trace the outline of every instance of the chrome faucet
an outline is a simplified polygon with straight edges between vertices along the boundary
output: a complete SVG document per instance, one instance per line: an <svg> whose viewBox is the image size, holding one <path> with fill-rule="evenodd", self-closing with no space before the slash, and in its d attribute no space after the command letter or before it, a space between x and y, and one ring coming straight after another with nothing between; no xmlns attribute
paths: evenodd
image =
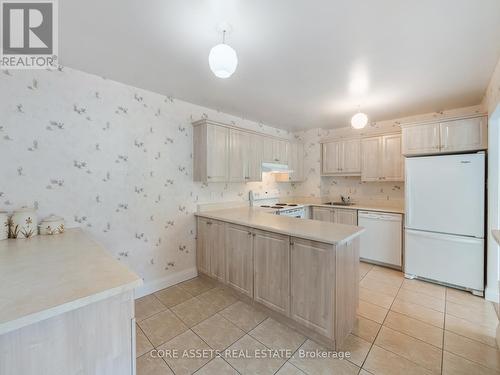
<svg viewBox="0 0 500 375"><path fill-rule="evenodd" d="M341 197L341 201L345 204L350 204L351 202L351 198L350 196L344 197L342 194Z"/></svg>

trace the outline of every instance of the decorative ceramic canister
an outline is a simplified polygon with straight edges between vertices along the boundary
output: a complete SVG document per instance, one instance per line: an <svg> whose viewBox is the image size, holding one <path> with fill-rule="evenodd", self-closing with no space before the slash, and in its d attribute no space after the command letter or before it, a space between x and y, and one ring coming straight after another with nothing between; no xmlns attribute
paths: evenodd
<svg viewBox="0 0 500 375"><path fill-rule="evenodd" d="M60 234L64 232L65 224L65 222L63 218L58 216L52 215L51 215L42 220L42 221L40 225L40 234L43 235L53 235Z"/></svg>
<svg viewBox="0 0 500 375"><path fill-rule="evenodd" d="M9 224L10 224L9 220L9 216L7 212L0 211L0 240L8 239L9 235Z"/></svg>
<svg viewBox="0 0 500 375"><path fill-rule="evenodd" d="M11 238L23 239L32 237L38 235L38 225L36 211L34 208L22 208L13 212L11 220L11 231L10 229Z"/></svg>

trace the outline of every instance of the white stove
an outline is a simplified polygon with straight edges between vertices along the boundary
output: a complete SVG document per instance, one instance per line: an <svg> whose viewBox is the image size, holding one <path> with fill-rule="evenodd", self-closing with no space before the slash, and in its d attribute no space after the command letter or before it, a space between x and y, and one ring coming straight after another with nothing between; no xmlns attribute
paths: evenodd
<svg viewBox="0 0 500 375"><path fill-rule="evenodd" d="M259 207L271 209L274 209L276 215L293 217L298 218L305 218L305 206L303 205L291 203L280 203L277 197L272 198L266 197L262 199L254 199L252 202L255 207Z"/></svg>

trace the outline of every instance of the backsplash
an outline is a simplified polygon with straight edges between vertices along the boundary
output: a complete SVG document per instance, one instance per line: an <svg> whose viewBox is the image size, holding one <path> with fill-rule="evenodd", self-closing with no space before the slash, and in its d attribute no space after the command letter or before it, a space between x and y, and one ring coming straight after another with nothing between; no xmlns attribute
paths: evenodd
<svg viewBox="0 0 500 375"><path fill-rule="evenodd" d="M289 183L276 184L272 175L264 174L263 182L247 183L221 183L205 184L192 182L192 121L204 117L273 135L291 137L287 132L243 119L67 68L62 68L56 71L0 71L0 151L1 169L0 190L0 210L10 211L25 205L37 207L40 219L53 213L64 217L68 227L82 227L107 248L114 256L127 264L147 282L168 278L172 274L195 267L195 220L193 215L198 203L246 200L250 189L260 193L269 190L277 191L284 196L293 194L294 186Z"/></svg>

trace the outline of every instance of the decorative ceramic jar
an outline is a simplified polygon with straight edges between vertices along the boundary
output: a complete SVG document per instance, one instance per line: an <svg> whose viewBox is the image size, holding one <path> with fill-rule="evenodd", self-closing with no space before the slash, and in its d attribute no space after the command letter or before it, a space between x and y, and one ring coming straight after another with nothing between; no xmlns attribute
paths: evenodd
<svg viewBox="0 0 500 375"><path fill-rule="evenodd" d="M40 225L40 234L43 235L54 235L63 233L64 231L65 222L63 218L53 215L51 215L42 220L42 221Z"/></svg>
<svg viewBox="0 0 500 375"><path fill-rule="evenodd" d="M0 240L8 239L9 235L9 224L10 224L9 220L9 216L7 212L0 211Z"/></svg>
<svg viewBox="0 0 500 375"><path fill-rule="evenodd" d="M11 220L11 231L10 229L11 238L23 239L32 237L38 235L38 224L37 220L36 211L34 208L22 208L13 212Z"/></svg>

